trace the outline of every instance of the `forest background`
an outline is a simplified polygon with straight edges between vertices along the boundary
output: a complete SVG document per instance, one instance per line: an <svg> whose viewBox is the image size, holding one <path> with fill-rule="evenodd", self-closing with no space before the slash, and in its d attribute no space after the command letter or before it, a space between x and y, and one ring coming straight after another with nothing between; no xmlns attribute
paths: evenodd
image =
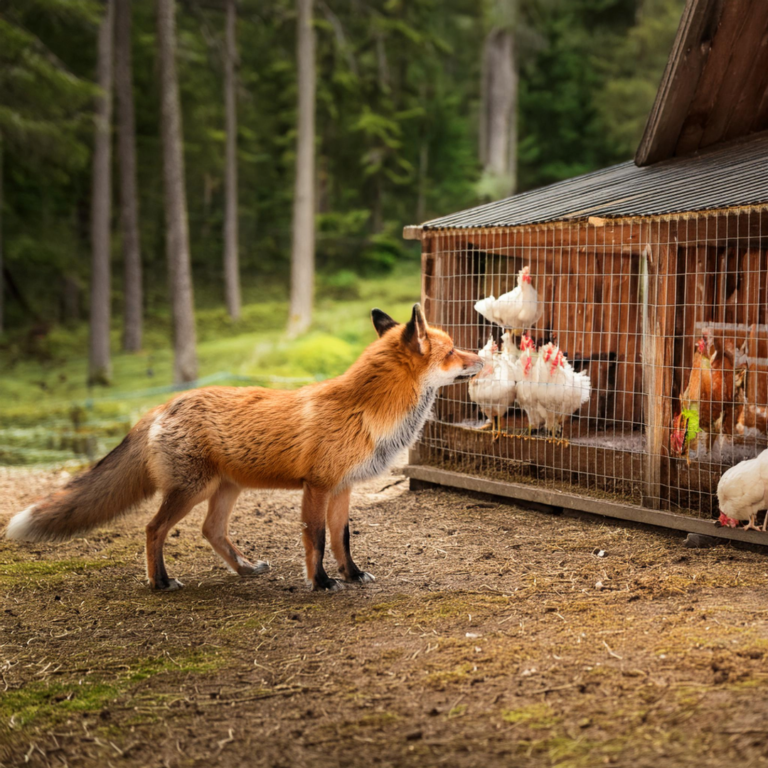
<svg viewBox="0 0 768 768"><path fill-rule="evenodd" d="M174 56L180 100L180 134L196 334L194 383L257 383L288 387L341 372L373 337L367 314L376 305L402 319L419 292L418 246L401 240L403 226L628 160L633 155L656 91L681 14L684 0L268 0L113 0L119 41L121 12L130 16L129 52L134 106L138 251L140 263L140 343L127 343L132 331L126 298L128 292L117 102L98 150L98 116L107 80L99 54L107 5L99 0L0 0L0 463L25 464L96 455L119 438L143 409L168 397L181 378L174 356L173 280L169 278L161 84L166 73L159 53L158 8L175 10ZM295 210L300 90L312 85L311 168L315 308L308 325L288 333L292 262L297 236ZM237 270L226 280L227 82L236 104L235 138ZM109 289L99 292L108 313L93 321L94 235L104 237ZM94 321L104 324L109 375L93 376ZM314 50L296 44L302 7L309 14ZM94 211L106 200L103 233L94 228ZM233 278L241 299L232 307ZM306 80L309 52L314 82Z"/></svg>

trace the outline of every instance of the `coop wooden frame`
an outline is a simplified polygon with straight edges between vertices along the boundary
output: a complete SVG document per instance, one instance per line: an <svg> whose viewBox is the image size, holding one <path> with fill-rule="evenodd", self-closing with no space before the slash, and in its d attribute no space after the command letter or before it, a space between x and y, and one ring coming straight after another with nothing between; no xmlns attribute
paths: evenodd
<svg viewBox="0 0 768 768"><path fill-rule="evenodd" d="M594 362L598 355L612 355L610 421L643 440L642 451L578 441L593 416L588 410L574 415L563 429L571 439L557 443L542 437L494 441L489 433L467 425L466 385L452 387L443 393L419 443L412 452L407 473L417 480L585 511L611 517L767 545L768 535L717 528L712 519L717 510L716 487L728 459L672 455L669 442L694 357L693 341L705 325L714 326L722 342L743 347L751 363L741 398L747 403L723 402L718 438L740 445L741 455L748 458L768 446L766 435L755 429L747 435L735 435L739 408L768 408L768 214L763 204L656 216L609 218L585 215L566 220L519 226L408 227L403 235L421 241L422 301L429 322L447 329L460 347L479 350L489 329L472 307L490 285L511 286L518 269L529 263L548 309L542 327L552 332L569 355ZM596 393L604 392L598 371L602 363L590 370ZM510 412L506 426L519 426L519 417ZM519 482L518 470L528 467L526 482ZM564 295L583 299L557 300Z"/></svg>

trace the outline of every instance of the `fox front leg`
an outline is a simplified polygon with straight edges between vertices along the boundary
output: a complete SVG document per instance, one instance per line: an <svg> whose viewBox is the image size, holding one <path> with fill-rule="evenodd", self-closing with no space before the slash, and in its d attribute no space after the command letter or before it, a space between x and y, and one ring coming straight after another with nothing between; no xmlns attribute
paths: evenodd
<svg viewBox="0 0 768 768"><path fill-rule="evenodd" d="M365 583L375 581L374 575L360 570L352 559L350 549L349 512L351 489L348 488L331 497L328 507L327 522L330 533L332 550L339 567L339 570L345 581L350 582Z"/></svg>
<svg viewBox="0 0 768 768"><path fill-rule="evenodd" d="M331 496L329 491L305 483L302 503L302 515L303 535L306 557L306 575L314 591L325 590L336 591L342 588L341 583L328 577L323 565L326 531L326 516Z"/></svg>

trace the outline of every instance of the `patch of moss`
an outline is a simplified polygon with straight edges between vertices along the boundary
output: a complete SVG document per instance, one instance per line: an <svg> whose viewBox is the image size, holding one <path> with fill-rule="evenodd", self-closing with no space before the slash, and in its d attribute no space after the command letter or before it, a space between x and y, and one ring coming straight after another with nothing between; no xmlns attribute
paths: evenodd
<svg viewBox="0 0 768 768"><path fill-rule="evenodd" d="M543 703L536 703L514 710L504 710L501 717L507 722L515 724L522 723L534 729L539 729L552 728L561 721L561 718L557 717L549 704Z"/></svg>
<svg viewBox="0 0 768 768"><path fill-rule="evenodd" d="M59 560L34 560L20 559L0 564L0 584L11 584L33 578L45 578L50 581L52 576L61 579L73 574L78 575L91 571L98 571L114 565L110 560L86 560L82 558L70 558Z"/></svg>
<svg viewBox="0 0 768 768"><path fill-rule="evenodd" d="M221 656L196 652L188 655L179 654L156 658L140 658L126 664L115 677L107 678L94 675L71 680L61 680L30 683L19 689L7 691L0 700L0 720L13 721L15 726L37 725L54 723L66 718L71 712L97 712L114 699L129 692L138 683L159 675L203 674L214 670L224 662Z"/></svg>
<svg viewBox="0 0 768 768"><path fill-rule="evenodd" d="M423 681L423 684L436 690L442 690L451 685L467 680L472 672L474 664L469 663L462 663L450 669L437 671L426 676Z"/></svg>

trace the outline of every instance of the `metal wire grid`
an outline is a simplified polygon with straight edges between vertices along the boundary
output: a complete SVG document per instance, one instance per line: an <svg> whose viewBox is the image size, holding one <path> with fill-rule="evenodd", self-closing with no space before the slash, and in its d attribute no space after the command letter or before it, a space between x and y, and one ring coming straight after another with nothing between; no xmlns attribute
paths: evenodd
<svg viewBox="0 0 768 768"><path fill-rule="evenodd" d="M428 320L449 332L459 347L479 351L491 335L500 346L503 329L476 313L474 303L491 294L497 297L515 288L519 270L528 265L545 314L528 332L539 347L548 341L558 345L576 372L587 371L591 385L589 401L567 418L556 436L542 429L529 432L527 416L515 402L501 419L502 435L496 440L485 427L487 419L469 397L467 383L443 389L415 453L415 462L508 481L706 517L717 516L716 486L723 470L768 448L768 255L763 237L764 210L753 210L647 220L563 222L532 227L450 230L423 234L423 298Z"/></svg>

